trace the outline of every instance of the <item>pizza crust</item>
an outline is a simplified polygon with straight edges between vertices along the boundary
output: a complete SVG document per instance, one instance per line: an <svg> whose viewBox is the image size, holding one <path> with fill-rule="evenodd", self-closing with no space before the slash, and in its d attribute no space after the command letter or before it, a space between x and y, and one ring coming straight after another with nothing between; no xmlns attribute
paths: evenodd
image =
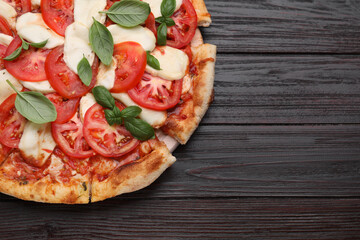
<svg viewBox="0 0 360 240"><path fill-rule="evenodd" d="M197 14L198 22L198 26L201 27L209 27L212 21L211 18L211 16L206 7L204 0L191 0Z"/></svg>

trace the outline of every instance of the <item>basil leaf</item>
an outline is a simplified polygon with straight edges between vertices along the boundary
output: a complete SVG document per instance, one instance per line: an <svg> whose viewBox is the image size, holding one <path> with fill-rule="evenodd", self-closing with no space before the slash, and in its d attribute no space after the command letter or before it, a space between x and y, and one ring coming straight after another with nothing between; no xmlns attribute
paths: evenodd
<svg viewBox="0 0 360 240"><path fill-rule="evenodd" d="M94 88L93 87L92 92L98 104L100 104L102 107L112 109L115 107L115 100L111 94L105 87L101 86L98 86Z"/></svg>
<svg viewBox="0 0 360 240"><path fill-rule="evenodd" d="M166 45L167 37L167 25L164 23L163 23L158 27L157 34L158 38L157 41L158 45L162 46Z"/></svg>
<svg viewBox="0 0 360 240"><path fill-rule="evenodd" d="M94 19L94 22L90 28L89 37L90 43L92 47L92 48L96 54L105 65L110 65L112 61L113 52L114 48L114 43L113 38L109 30L103 25L99 22Z"/></svg>
<svg viewBox="0 0 360 240"><path fill-rule="evenodd" d="M168 17L172 16L176 8L176 0L163 0L161 4L161 13L163 17Z"/></svg>
<svg viewBox="0 0 360 240"><path fill-rule="evenodd" d="M136 106L130 106L126 108L121 111L121 117L124 118L134 118L136 117L141 113L142 109L140 107Z"/></svg>
<svg viewBox="0 0 360 240"><path fill-rule="evenodd" d="M28 50L30 45L29 43L25 41L21 38L22 42L22 46L21 46L24 50Z"/></svg>
<svg viewBox="0 0 360 240"><path fill-rule="evenodd" d="M119 113L121 113L118 107L115 107L113 110L107 109L104 110L105 114L105 117L109 125L111 125L111 126L115 124L122 124L122 119L120 115L122 115Z"/></svg>
<svg viewBox="0 0 360 240"><path fill-rule="evenodd" d="M165 18L167 17L159 17L155 19L156 21L157 22L161 24L161 23L165 23L168 27L174 26L175 25L175 21L171 18L169 17Z"/></svg>
<svg viewBox="0 0 360 240"><path fill-rule="evenodd" d="M140 119L136 118L130 118L125 120L125 128L136 138L142 141L146 141L146 140L155 138L155 134L154 130L151 126L151 125L144 121Z"/></svg>
<svg viewBox="0 0 360 240"><path fill-rule="evenodd" d="M87 86L89 86L91 82L93 76L92 75L92 70L90 65L88 61L84 56L80 62L79 63L77 67L78 74L82 82Z"/></svg>
<svg viewBox="0 0 360 240"><path fill-rule="evenodd" d="M160 65L160 64L157 58L155 58L152 54L151 56L150 51L147 51L147 64L153 68L157 70L161 70Z"/></svg>
<svg viewBox="0 0 360 240"><path fill-rule="evenodd" d="M42 48L47 44L48 40L47 38L47 40L37 43L30 43L30 46L37 48Z"/></svg>
<svg viewBox="0 0 360 240"><path fill-rule="evenodd" d="M21 53L23 48L22 47L21 45L20 47L19 47L13 52L8 56L4 58L3 59L7 61L12 61L19 57L19 56Z"/></svg>
<svg viewBox="0 0 360 240"><path fill-rule="evenodd" d="M144 23L151 11L149 4L138 0L123 0L119 2L115 2L109 10L105 12L110 19L121 26L130 28L138 25Z"/></svg>
<svg viewBox="0 0 360 240"><path fill-rule="evenodd" d="M17 93L15 102L15 106L18 112L30 121L35 123L40 124L51 122L56 120L57 116L56 108L51 101L42 94L38 92L20 92L11 84L8 79L7 82Z"/></svg>

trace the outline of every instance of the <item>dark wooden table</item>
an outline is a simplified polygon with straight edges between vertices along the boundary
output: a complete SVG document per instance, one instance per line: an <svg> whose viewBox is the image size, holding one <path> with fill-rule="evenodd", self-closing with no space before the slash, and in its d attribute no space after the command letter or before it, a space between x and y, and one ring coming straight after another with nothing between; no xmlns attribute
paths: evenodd
<svg viewBox="0 0 360 240"><path fill-rule="evenodd" d="M215 22L210 28L202 30L206 41L218 45L218 59L216 69L215 100L197 131L187 145L178 148L174 153L179 161L151 186L141 191L94 204L81 206L48 205L22 201L0 194L0 239L252 239L360 239L360 0L205 0Z"/></svg>

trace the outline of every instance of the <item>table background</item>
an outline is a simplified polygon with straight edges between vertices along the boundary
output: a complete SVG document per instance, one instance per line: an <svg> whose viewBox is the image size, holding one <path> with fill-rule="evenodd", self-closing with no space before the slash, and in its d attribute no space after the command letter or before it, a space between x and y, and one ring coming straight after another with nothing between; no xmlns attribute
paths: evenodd
<svg viewBox="0 0 360 240"><path fill-rule="evenodd" d="M0 194L0 239L225 239L359 239L360 227L360 0L205 0L213 19L213 25L207 29L202 29L205 41L218 46L218 59L216 67L215 100L189 144L178 148L174 153L178 160L168 171L149 187L140 191L94 204L82 206L49 205L22 201Z"/></svg>

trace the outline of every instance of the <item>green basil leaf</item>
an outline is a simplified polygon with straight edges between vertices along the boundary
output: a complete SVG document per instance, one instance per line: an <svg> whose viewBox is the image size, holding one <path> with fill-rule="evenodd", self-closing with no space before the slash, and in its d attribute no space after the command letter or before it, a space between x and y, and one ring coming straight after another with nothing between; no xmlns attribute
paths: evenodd
<svg viewBox="0 0 360 240"><path fill-rule="evenodd" d="M150 51L147 51L147 64L151 67L157 70L161 70L160 64L157 58L155 58L152 54L151 56Z"/></svg>
<svg viewBox="0 0 360 240"><path fill-rule="evenodd" d="M167 37L167 27L166 23L162 23L158 28L157 33L158 37L157 41L158 45L162 46L166 45Z"/></svg>
<svg viewBox="0 0 360 240"><path fill-rule="evenodd" d="M130 106L126 108L121 111L121 117L124 118L134 118L136 117L141 113L142 109L140 107L136 106Z"/></svg>
<svg viewBox="0 0 360 240"><path fill-rule="evenodd" d="M176 0L163 0L161 4L161 13L163 17L168 17L172 16L176 8Z"/></svg>
<svg viewBox="0 0 360 240"><path fill-rule="evenodd" d="M41 124L55 121L57 117L56 109L52 102L42 94L38 92L20 92L11 84L8 79L7 82L17 93L15 102L15 106L18 112L30 121L39 124Z"/></svg>
<svg viewBox="0 0 360 240"><path fill-rule="evenodd" d="M79 63L77 67L78 74L82 82L87 86L89 86L91 82L93 76L92 75L92 70L90 65L88 61L84 56L80 62Z"/></svg>
<svg viewBox="0 0 360 240"><path fill-rule="evenodd" d="M47 38L47 40L37 43L30 43L30 46L37 48L42 48L47 44L48 40Z"/></svg>
<svg viewBox="0 0 360 240"><path fill-rule="evenodd" d="M146 140L155 138L155 132L151 125L144 121L140 119L136 118L128 118L130 119L125 119L125 128L136 138L142 141L146 141Z"/></svg>
<svg viewBox="0 0 360 240"><path fill-rule="evenodd" d="M12 61L19 57L19 56L21 53L23 48L22 47L21 45L20 47L19 47L13 52L8 56L4 58L3 59L7 61Z"/></svg>
<svg viewBox="0 0 360 240"><path fill-rule="evenodd" d="M157 22L161 24L161 23L165 23L168 27L174 26L175 25L175 21L171 18L169 17L165 18L167 17L159 17L155 19L156 21Z"/></svg>
<svg viewBox="0 0 360 240"><path fill-rule="evenodd" d="M114 43L113 38L109 30L103 25L99 22L94 19L94 22L90 28L89 37L90 43L92 47L92 48L96 54L105 65L110 65L112 61L113 52L114 48Z"/></svg>
<svg viewBox="0 0 360 240"><path fill-rule="evenodd" d="M123 1L115 2L109 10L105 12L110 19L121 26L130 28L138 25L144 23L151 11L149 4L138 0L121 0Z"/></svg>
<svg viewBox="0 0 360 240"><path fill-rule="evenodd" d="M98 104L100 104L102 107L112 109L115 107L115 100L111 94L105 87L101 86L97 86L92 89L92 92Z"/></svg>

